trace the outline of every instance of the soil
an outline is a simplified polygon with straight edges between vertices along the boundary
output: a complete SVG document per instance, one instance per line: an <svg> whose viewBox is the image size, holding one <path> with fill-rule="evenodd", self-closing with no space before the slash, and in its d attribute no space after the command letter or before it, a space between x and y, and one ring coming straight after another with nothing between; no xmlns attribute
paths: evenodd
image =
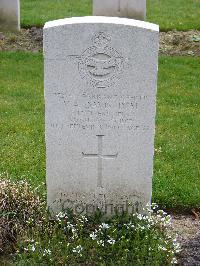
<svg viewBox="0 0 200 266"><path fill-rule="evenodd" d="M191 30L186 32L182 31L178 31L160 32L160 54L164 55L177 56L196 56L200 57L200 31L196 30ZM42 52L42 48L43 34L42 28L33 27L29 29L22 29L19 33L15 33L5 32L4 33L0 32L0 50L11 51L25 51L38 52Z"/></svg>
<svg viewBox="0 0 200 266"><path fill-rule="evenodd" d="M177 56L200 56L200 31L195 30L191 30L186 32L181 31L177 31L161 32L160 35L160 54L164 55Z"/></svg>
<svg viewBox="0 0 200 266"><path fill-rule="evenodd" d="M0 51L29 51L34 53L38 52L42 52L43 32L44 31L40 28L33 27L29 29L21 29L21 31L16 33L12 32L0 32Z"/></svg>
<svg viewBox="0 0 200 266"><path fill-rule="evenodd" d="M179 261L178 265L183 266L200 266L200 215L193 215L195 216L190 215L184 216L186 215L176 215L174 216L173 217L173 229L176 234L177 232L177 240L181 245L182 250L180 254L179 255L178 261Z"/></svg>

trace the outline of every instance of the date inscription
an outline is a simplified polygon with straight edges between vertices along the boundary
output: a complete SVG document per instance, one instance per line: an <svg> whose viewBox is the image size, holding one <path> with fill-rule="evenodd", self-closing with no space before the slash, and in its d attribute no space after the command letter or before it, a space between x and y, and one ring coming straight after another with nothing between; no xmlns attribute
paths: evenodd
<svg viewBox="0 0 200 266"><path fill-rule="evenodd" d="M145 115L148 115L149 106L152 106L152 97L147 95L122 95L112 94L114 95L106 94L96 94L84 92L77 97L60 92L53 93L55 98L56 97L55 101L62 105L64 110L64 123L58 127L54 125L57 123L51 123L51 128L62 128L67 127L72 130L87 130L91 131L98 130L119 130L142 131L147 131L150 129L150 125L146 124Z"/></svg>

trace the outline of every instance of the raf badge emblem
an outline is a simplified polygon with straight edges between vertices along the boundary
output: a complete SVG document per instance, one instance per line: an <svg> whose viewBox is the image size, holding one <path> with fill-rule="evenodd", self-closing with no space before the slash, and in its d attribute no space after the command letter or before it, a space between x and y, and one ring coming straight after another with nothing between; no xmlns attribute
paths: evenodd
<svg viewBox="0 0 200 266"><path fill-rule="evenodd" d="M120 78L120 75L124 67L125 61L123 57L113 48L110 46L111 38L106 33L100 32L94 36L93 41L94 45L85 50L79 58L79 64L78 66L79 72L83 80L84 80L89 84L96 88L103 88L108 87L114 84L116 80Z"/></svg>

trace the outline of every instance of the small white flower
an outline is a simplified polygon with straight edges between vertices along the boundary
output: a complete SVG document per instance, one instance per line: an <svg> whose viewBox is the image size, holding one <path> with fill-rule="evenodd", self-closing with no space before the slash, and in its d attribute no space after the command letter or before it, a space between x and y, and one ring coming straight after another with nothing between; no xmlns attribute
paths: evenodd
<svg viewBox="0 0 200 266"><path fill-rule="evenodd" d="M33 218L29 218L27 221L27 224L29 224L33 223L34 219L33 221Z"/></svg>
<svg viewBox="0 0 200 266"><path fill-rule="evenodd" d="M171 264L177 264L178 262L176 258L173 258L171 262Z"/></svg>
<svg viewBox="0 0 200 266"><path fill-rule="evenodd" d="M112 239L110 239L107 241L108 243L113 245L114 243L115 245L115 240L111 238Z"/></svg>
<svg viewBox="0 0 200 266"><path fill-rule="evenodd" d="M67 222L67 228L72 230L72 232L75 230L74 225L69 222Z"/></svg>
<svg viewBox="0 0 200 266"><path fill-rule="evenodd" d="M51 250L47 249L45 249L43 253L43 256L50 255L51 255Z"/></svg>
<svg viewBox="0 0 200 266"><path fill-rule="evenodd" d="M76 234L76 230L77 229L73 228L71 229L73 234Z"/></svg>
<svg viewBox="0 0 200 266"><path fill-rule="evenodd" d="M81 216L82 220L85 222L89 221L88 220L85 216Z"/></svg>
<svg viewBox="0 0 200 266"><path fill-rule="evenodd" d="M97 240L97 244L103 246L104 246L104 241L103 240L99 240L98 242Z"/></svg>
<svg viewBox="0 0 200 266"><path fill-rule="evenodd" d="M159 206L155 203L151 203L153 204L151 206L153 210L157 209L158 207Z"/></svg>
<svg viewBox="0 0 200 266"><path fill-rule="evenodd" d="M181 246L179 242L178 244L176 241L176 238L173 242L173 246L175 251L175 253L180 253L182 249L181 250Z"/></svg>
<svg viewBox="0 0 200 266"><path fill-rule="evenodd" d="M80 254L83 249L84 248L80 245L78 246L77 247L72 249L72 252Z"/></svg>
<svg viewBox="0 0 200 266"><path fill-rule="evenodd" d="M108 229L110 226L108 224L104 223L103 223L98 227L104 229Z"/></svg>
<svg viewBox="0 0 200 266"><path fill-rule="evenodd" d="M159 245L158 246L158 250L167 251L167 248L163 246Z"/></svg>
<svg viewBox="0 0 200 266"><path fill-rule="evenodd" d="M143 216L140 214L138 214L137 217L140 221L141 220L143 219Z"/></svg>
<svg viewBox="0 0 200 266"><path fill-rule="evenodd" d="M158 210L157 213L159 215L161 216L159 217L165 216L168 214L162 210Z"/></svg>
<svg viewBox="0 0 200 266"><path fill-rule="evenodd" d="M135 226L131 223L133 222L129 222L128 224L124 224L124 226L128 229L133 226Z"/></svg>
<svg viewBox="0 0 200 266"><path fill-rule="evenodd" d="M36 249L34 245L33 245L31 249L32 249L33 253Z"/></svg>
<svg viewBox="0 0 200 266"><path fill-rule="evenodd" d="M91 240L95 240L97 237L97 236L93 231L90 235L90 237L93 239Z"/></svg>
<svg viewBox="0 0 200 266"><path fill-rule="evenodd" d="M72 239L76 239L78 236L78 234L77 233L73 233Z"/></svg>
<svg viewBox="0 0 200 266"><path fill-rule="evenodd" d="M66 217L66 214L62 212L60 212L55 216L59 219L60 218L61 219Z"/></svg>

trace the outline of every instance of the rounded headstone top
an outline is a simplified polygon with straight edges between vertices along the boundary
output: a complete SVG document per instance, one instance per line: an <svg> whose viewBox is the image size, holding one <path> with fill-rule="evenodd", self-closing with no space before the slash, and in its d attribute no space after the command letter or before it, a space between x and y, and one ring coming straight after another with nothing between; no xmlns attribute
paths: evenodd
<svg viewBox="0 0 200 266"><path fill-rule="evenodd" d="M44 29L61 26L73 24L85 24L89 23L98 24L110 24L121 25L132 26L147 29L155 31L159 31L159 26L156 24L151 23L137 20L133 19L124 18L114 17L94 16L87 16L85 17L75 17L62 19L46 22L44 26Z"/></svg>

